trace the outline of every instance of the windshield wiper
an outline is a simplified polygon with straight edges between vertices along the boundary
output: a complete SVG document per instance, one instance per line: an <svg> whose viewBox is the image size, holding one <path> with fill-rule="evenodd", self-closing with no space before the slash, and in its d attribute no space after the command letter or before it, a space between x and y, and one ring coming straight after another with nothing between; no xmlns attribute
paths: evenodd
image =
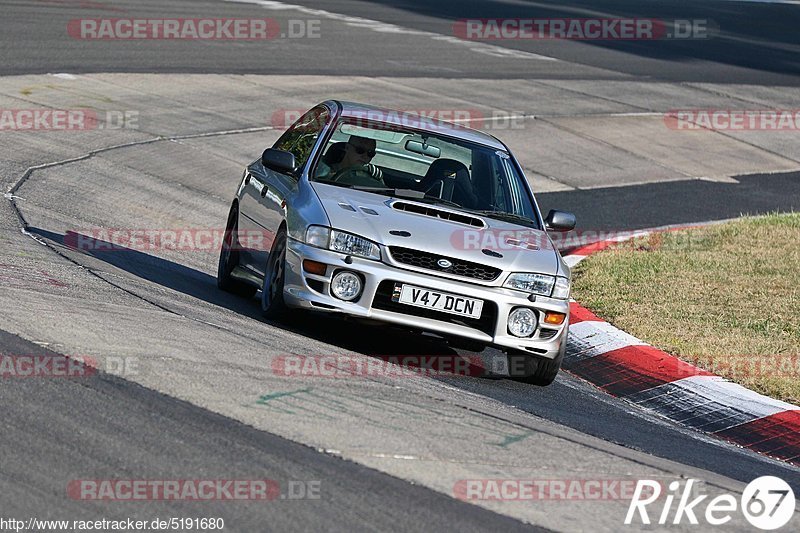
<svg viewBox="0 0 800 533"><path fill-rule="evenodd" d="M525 216L501 211L489 210L480 210L478 211L470 211L472 212L496 219L517 222L523 222L534 225L538 228L539 223Z"/></svg>

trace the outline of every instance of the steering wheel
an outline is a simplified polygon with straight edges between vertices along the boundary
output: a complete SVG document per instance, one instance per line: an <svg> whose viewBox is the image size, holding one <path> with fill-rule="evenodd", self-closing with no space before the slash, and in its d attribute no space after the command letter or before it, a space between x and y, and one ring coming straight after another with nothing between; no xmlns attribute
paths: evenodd
<svg viewBox="0 0 800 533"><path fill-rule="evenodd" d="M337 182L350 185L370 187L385 187L385 184L381 178L375 178L370 171L363 167L351 167L339 171L331 177L331 181Z"/></svg>

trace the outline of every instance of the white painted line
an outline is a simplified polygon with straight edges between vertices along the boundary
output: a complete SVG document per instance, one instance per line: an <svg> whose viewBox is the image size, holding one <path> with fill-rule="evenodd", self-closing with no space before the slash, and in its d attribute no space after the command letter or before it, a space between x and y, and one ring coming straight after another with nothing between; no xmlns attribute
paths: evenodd
<svg viewBox="0 0 800 533"><path fill-rule="evenodd" d="M565 262L570 268L573 268L588 256L581 255L570 255L563 258Z"/></svg>
<svg viewBox="0 0 800 533"><path fill-rule="evenodd" d="M646 346L646 343L606 322L588 321L583 321L570 325L567 353L569 359L573 361L595 357L618 349L630 346Z"/></svg>
<svg viewBox="0 0 800 533"><path fill-rule="evenodd" d="M485 122L489 121L494 122L501 121L518 120L522 120L530 118L535 118L535 115L504 115L502 116L483 117L467 118L456 118L447 121L454 123L469 123L477 121Z"/></svg>
<svg viewBox="0 0 800 533"><path fill-rule="evenodd" d="M349 26L366 29L380 33L402 34L426 37L430 39L467 47L474 52L501 58L512 58L548 61L560 61L552 57L523 51L505 48L498 46L479 42L462 40L454 36L443 35L431 32L402 27L397 25L360 17L355 17L331 12L326 10L310 8L305 6L270 0L223 0L229 2L259 5L268 10L293 10L311 16L342 22Z"/></svg>
<svg viewBox="0 0 800 533"><path fill-rule="evenodd" d="M796 406L761 395L742 386L728 381L718 376L691 376L626 396L626 400L653 411L681 424L710 433L720 432L743 424L789 410L800 409Z"/></svg>
<svg viewBox="0 0 800 533"><path fill-rule="evenodd" d="M740 385L716 376L691 376L671 383L673 386L682 388L704 398L710 399L740 411L752 414L758 418L769 416L787 410L795 410L800 407L762 395Z"/></svg>

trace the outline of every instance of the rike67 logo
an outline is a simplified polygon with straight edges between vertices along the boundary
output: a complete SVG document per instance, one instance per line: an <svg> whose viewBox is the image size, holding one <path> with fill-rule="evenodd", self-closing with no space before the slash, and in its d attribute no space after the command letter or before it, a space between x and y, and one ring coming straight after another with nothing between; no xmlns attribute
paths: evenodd
<svg viewBox="0 0 800 533"><path fill-rule="evenodd" d="M669 493L662 495L662 486L659 482L650 480L639 480L625 518L624 524L631 525L638 520L641 524L650 525L652 520L647 507L657 501L664 506L656 505L654 521L660 525L685 523L684 518L691 526L700 524L698 518L704 519L706 524L714 526L724 525L731 521L738 508L752 527L762 530L776 530L788 524L794 515L796 503L795 496L790 486L782 479L772 476L762 476L750 482L745 488L739 501L732 494L723 494L706 501L708 494L703 494L691 499L695 494L693 486L697 480L689 479L681 488L681 482L673 481L668 486ZM673 504L677 499L677 504L673 512Z"/></svg>

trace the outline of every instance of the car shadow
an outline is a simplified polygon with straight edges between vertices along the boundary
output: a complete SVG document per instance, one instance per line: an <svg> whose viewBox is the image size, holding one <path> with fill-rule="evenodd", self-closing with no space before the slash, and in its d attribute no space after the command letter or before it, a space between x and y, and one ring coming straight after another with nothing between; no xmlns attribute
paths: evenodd
<svg viewBox="0 0 800 533"><path fill-rule="evenodd" d="M403 355L402 364L411 368L420 368L434 360L433 366L446 369L458 364L468 376L482 376L486 369L479 364L479 354L461 354L447 345L441 338L412 332L404 328L370 324L328 314L324 320L317 320L314 312L293 312L280 321L265 320L261 315L260 305L257 297L248 299L235 296L218 289L215 277L201 271L159 256L93 238L93 250L75 249L75 233L70 232L66 235L35 227L28 227L29 232L59 245L71 251L89 256L128 273L140 279L145 280L262 322L283 330L295 333L351 351L382 359L395 361ZM436 358L444 358L442 362L435 362ZM433 372L435 378L440 372ZM453 360L463 360L459 364Z"/></svg>

